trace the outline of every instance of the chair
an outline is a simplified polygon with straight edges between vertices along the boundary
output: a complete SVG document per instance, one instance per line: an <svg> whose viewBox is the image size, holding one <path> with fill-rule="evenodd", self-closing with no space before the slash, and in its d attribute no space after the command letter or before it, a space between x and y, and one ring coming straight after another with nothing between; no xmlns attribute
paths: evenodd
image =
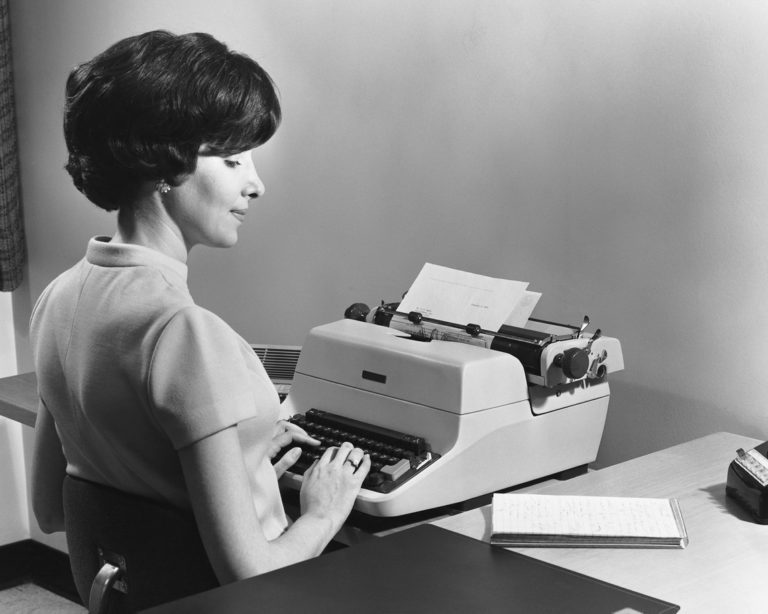
<svg viewBox="0 0 768 614"><path fill-rule="evenodd" d="M132 612L219 586L203 546L192 514L168 505L67 475L63 492L66 534L72 570L78 593L91 614Z"/></svg>

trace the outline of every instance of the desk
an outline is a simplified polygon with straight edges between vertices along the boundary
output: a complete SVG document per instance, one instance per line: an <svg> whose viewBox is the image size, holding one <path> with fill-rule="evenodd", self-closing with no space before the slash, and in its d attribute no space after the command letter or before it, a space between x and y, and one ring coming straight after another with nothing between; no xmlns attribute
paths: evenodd
<svg viewBox="0 0 768 614"><path fill-rule="evenodd" d="M764 578L768 577L768 525L763 526L750 522L746 514L725 495L726 470L738 447L749 449L761 441L726 433L718 433L561 482L552 480L519 490L534 493L663 497L677 497L680 501L690 539L689 547L682 550L564 549L527 548L516 551L548 562L681 605L683 612L709 613L761 611L766 600L763 590ZM0 380L0 414L33 427L37 408L36 378L33 372ZM437 520L434 524L474 538L488 541L490 509L486 506Z"/></svg>
<svg viewBox="0 0 768 614"><path fill-rule="evenodd" d="M681 612L698 614L765 611L764 581L768 574L768 526L751 523L745 513L725 496L725 480L728 465L739 447L747 449L759 444L758 440L726 433L718 433L562 482L548 482L526 487L521 492L618 496L675 497L680 501L690 539L686 549L627 549L587 548L559 549L529 548L515 550L531 557L681 606ZM328 580L328 570L321 557L290 568L234 584L183 600L185 609L178 610L179 602L157 607L157 613L184 611L195 612L216 611L238 612L259 608L264 586L279 585L283 595L288 590L292 599L298 598L296 575L301 576L305 585ZM480 540L488 541L490 508L485 506L435 521L431 524ZM475 578L462 585L468 595L487 595L480 586L482 579ZM350 605L340 594L333 611L350 612ZM449 582L469 575L472 569L463 569L447 576ZM370 604L374 611L387 611L380 601ZM417 566L417 573L428 574L430 566ZM304 602L312 608L312 590ZM288 585L278 584L287 577L293 580ZM350 553L372 542L349 548ZM354 573L342 566L340 574ZM356 611L362 610L358 594ZM278 599L274 611L280 611Z"/></svg>
<svg viewBox="0 0 768 614"><path fill-rule="evenodd" d="M0 378L0 416L8 418L34 428L38 406L37 383L35 372L31 372L9 377Z"/></svg>
<svg viewBox="0 0 768 614"><path fill-rule="evenodd" d="M768 575L768 526L752 523L741 509L724 495L727 468L737 448L751 449L761 441L727 433L718 433L558 483L537 485L518 491L532 493L656 497L674 497L679 498L690 540L689 546L683 550L567 549L525 548L517 552L678 604L683 612L722 614L726 612L758 612L766 609L765 579ZM488 541L490 522L490 505L436 521L436 525L478 539Z"/></svg>

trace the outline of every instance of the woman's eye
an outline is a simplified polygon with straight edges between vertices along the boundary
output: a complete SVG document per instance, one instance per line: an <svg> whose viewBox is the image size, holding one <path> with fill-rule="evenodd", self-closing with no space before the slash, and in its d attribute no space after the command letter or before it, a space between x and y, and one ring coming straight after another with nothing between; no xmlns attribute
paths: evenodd
<svg viewBox="0 0 768 614"><path fill-rule="evenodd" d="M225 165L231 168L234 168L241 165L241 162L237 160L227 159L224 161Z"/></svg>

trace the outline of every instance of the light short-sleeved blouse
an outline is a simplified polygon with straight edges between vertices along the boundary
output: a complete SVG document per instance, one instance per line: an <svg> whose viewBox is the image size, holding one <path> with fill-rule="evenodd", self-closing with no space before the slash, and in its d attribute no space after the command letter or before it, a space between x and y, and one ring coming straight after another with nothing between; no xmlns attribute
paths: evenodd
<svg viewBox="0 0 768 614"><path fill-rule="evenodd" d="M280 410L277 392L249 344L216 315L194 303L187 286L187 265L146 247L112 243L106 237L91 239L84 259L53 281L44 291L33 310L30 333L41 400L54 419L68 465L69 474L186 508L191 505L176 451L228 427L248 421L253 449L247 451L255 507L268 540L280 535L287 524L275 473L265 452Z"/></svg>

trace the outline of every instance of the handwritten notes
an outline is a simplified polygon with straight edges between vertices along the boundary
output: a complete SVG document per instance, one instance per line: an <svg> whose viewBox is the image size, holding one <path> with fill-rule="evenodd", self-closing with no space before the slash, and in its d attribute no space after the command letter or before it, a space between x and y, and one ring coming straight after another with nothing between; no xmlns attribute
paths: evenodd
<svg viewBox="0 0 768 614"><path fill-rule="evenodd" d="M674 499L650 498L544 495L508 493L494 495L492 506L492 543L511 546L603 546L626 547L684 547L688 540L678 502Z"/></svg>

